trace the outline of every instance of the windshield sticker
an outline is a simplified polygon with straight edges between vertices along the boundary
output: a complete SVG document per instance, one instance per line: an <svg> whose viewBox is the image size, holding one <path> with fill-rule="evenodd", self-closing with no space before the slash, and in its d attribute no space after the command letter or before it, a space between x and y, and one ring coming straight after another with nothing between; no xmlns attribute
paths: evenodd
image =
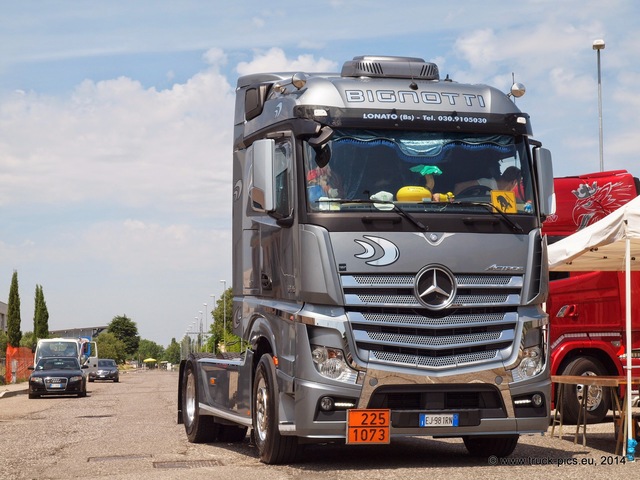
<svg viewBox="0 0 640 480"><path fill-rule="evenodd" d="M494 208L499 211L503 213L517 213L515 193L513 191L499 190L491 190L491 202Z"/></svg>

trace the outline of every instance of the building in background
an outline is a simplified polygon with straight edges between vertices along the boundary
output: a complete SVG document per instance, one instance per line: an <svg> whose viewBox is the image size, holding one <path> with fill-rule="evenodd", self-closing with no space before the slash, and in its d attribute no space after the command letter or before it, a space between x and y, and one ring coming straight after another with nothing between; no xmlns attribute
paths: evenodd
<svg viewBox="0 0 640 480"><path fill-rule="evenodd" d="M97 326L93 327L81 327L57 330L49 330L49 338L55 338L59 337L64 338L78 338L78 337L94 339L95 337L103 331L107 330L108 326Z"/></svg>
<svg viewBox="0 0 640 480"><path fill-rule="evenodd" d="M7 333L7 311L8 305L5 303L0 301L0 331Z"/></svg>

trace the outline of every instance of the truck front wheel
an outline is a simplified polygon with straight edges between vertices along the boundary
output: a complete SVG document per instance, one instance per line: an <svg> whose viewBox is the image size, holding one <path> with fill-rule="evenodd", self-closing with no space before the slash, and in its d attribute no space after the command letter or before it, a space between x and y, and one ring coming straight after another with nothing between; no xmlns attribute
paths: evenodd
<svg viewBox="0 0 640 480"><path fill-rule="evenodd" d="M278 392L275 366L271 355L266 354L261 357L254 376L253 395L253 436L260 455L260 461L267 464L291 463L296 460L298 448L298 438L293 436L281 436L278 427Z"/></svg>
<svg viewBox="0 0 640 480"><path fill-rule="evenodd" d="M189 442L194 443L203 443L215 441L218 433L219 424L214 423L213 416L201 415L199 411L198 390L199 390L197 372L193 362L189 361L186 365L183 380L182 403L183 419L187 436Z"/></svg>
<svg viewBox="0 0 640 480"><path fill-rule="evenodd" d="M587 390L584 385L572 385L568 384L563 386L563 396L557 400L562 403L561 410L563 423L568 424L577 424L582 399ZM609 408L609 400L606 394L607 390L603 387L599 386L589 386L586 402L586 419L587 423L601 423L605 418ZM590 357L581 357L575 359L568 364L562 373L563 375L582 376L596 376L608 374L603 366L597 359Z"/></svg>

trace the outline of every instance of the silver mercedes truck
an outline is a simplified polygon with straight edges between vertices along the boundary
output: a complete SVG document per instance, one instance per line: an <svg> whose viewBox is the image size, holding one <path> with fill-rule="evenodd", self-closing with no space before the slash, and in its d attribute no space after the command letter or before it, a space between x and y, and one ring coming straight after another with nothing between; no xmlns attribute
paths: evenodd
<svg viewBox="0 0 640 480"><path fill-rule="evenodd" d="M471 455L502 457L513 453L520 435L545 433L549 424L550 393L548 318L542 307L548 288L546 244L540 223L555 210L551 153L532 137L530 118L515 105L525 88L516 82L508 94L486 85L457 83L448 77L441 79L437 65L417 57L361 56L345 63L340 73L289 72L252 74L238 78L233 143L233 330L248 346L239 354L192 354L181 362L177 416L191 442L241 441L249 428L263 463L289 463L301 458L305 443L342 442L355 445L386 444L401 436L459 437Z"/></svg>

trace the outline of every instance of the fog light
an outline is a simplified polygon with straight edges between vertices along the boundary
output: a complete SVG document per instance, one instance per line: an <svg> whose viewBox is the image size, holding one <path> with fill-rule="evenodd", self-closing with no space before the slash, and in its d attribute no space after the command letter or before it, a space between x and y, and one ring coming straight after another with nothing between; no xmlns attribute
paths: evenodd
<svg viewBox="0 0 640 480"><path fill-rule="evenodd" d="M542 406L543 402L543 400L542 395L541 395L537 393L532 396L532 401L534 405L534 406L538 407Z"/></svg>
<svg viewBox="0 0 640 480"><path fill-rule="evenodd" d="M326 412L331 411L334 409L334 400L330 397L325 396L320 399L320 409Z"/></svg>
<svg viewBox="0 0 640 480"><path fill-rule="evenodd" d="M335 408L338 409L351 409L356 407L356 404L353 402L348 402L345 401L341 402L336 402L335 404Z"/></svg>

